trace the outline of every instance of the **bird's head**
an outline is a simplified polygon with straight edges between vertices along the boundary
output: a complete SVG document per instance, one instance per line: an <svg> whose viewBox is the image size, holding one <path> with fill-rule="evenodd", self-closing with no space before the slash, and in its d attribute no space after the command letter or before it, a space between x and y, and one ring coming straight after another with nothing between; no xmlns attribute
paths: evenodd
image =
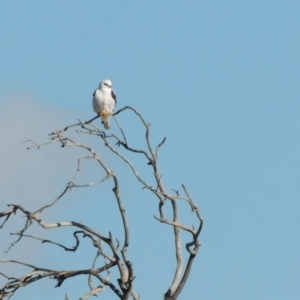
<svg viewBox="0 0 300 300"><path fill-rule="evenodd" d="M100 89L105 88L110 88L112 87L112 83L111 80L107 79L106 79L102 81L101 81L99 85L99 87Z"/></svg>

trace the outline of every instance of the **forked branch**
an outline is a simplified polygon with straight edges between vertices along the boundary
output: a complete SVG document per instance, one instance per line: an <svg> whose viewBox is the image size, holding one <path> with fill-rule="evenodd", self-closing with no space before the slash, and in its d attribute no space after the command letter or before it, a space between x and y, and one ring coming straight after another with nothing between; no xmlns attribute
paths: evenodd
<svg viewBox="0 0 300 300"><path fill-rule="evenodd" d="M12 204L7 211L0 213L0 218L3 218L0 229L7 223L8 219L19 211L27 218L22 230L14 234L19 237L9 248L13 247L23 238L29 238L41 241L44 244L51 244L67 251L76 251L80 246L80 237L88 237L96 251L92 266L83 270L71 270L67 271L46 269L14 260L2 260L0 263L14 263L28 267L32 270L20 278L13 278L4 273L0 273L8 282L0 291L0 299L13 295L16 290L33 282L47 277L57 280L57 286L61 286L65 280L80 275L88 275L89 291L79 299L86 299L91 296L97 295L108 287L119 298L123 300L131 298L140 299L133 287L134 273L132 264L128 256L128 251L130 235L130 231L120 191L120 185L117 175L111 171L101 157L94 149L67 136L66 132L71 128L76 129L78 134L87 134L100 138L105 146L125 163L142 187L154 195L157 200L159 217L154 217L163 224L173 227L176 266L173 279L164 296L165 300L176 300L187 282L194 260L198 252L200 245L199 237L203 226L203 219L197 206L191 197L186 187L182 184L183 196L178 191L173 189L169 190L165 187L162 174L160 173L158 159L160 150L166 141L165 136L155 148L152 144L150 138L150 126L139 112L130 106L126 106L115 112L114 116L119 132L107 134L92 123L98 116L86 121L67 126L61 130L55 130L49 134L49 141L42 144L29 140L30 144L28 149L41 147L52 144L58 144L62 147L73 147L83 149L89 154L78 159L78 167L73 179L68 183L62 193L50 203L39 208L35 212L30 212L20 205ZM81 223L73 221L66 221L47 223L41 217L44 211L55 205L70 189L87 187L105 182L107 180L112 180L114 197L118 206L123 228L123 243L119 242L115 243L111 231L107 236ZM145 131L145 147L138 149L132 146L116 115L129 110L138 118ZM75 229L73 233L75 240L75 245L71 247L30 234L24 233L35 223L44 229L49 229L69 226ZM86 159L95 161L105 173L104 177L90 183L80 184L73 183L80 169L81 161ZM129 152L143 156L150 168L154 184L148 183L140 174L138 169L125 154ZM196 227L185 224L180 220L178 202L183 200L191 209L191 214L195 216L197 223ZM118 271L120 276L114 284L110 278L110 270L115 267ZM186 243L185 249L182 245L181 236L182 231L188 233L191 237L190 242ZM188 251L188 262L184 264L182 251ZM172 212L172 219L166 218L167 206ZM102 266L96 268L96 264L102 256L103 260ZM98 284L94 285L92 278L97 280ZM103 245L105 245L109 251L104 251ZM164 205L169 202L170 206Z"/></svg>

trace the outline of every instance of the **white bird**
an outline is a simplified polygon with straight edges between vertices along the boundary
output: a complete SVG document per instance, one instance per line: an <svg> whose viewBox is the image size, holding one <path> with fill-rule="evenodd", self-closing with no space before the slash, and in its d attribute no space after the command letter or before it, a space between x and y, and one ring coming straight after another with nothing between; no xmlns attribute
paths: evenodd
<svg viewBox="0 0 300 300"><path fill-rule="evenodd" d="M98 89L96 89L93 95L93 108L96 113L101 117L102 121L103 124L106 129L110 129L110 118L117 103L116 96L112 88L112 84L111 80L106 79L102 81L101 81L99 85Z"/></svg>

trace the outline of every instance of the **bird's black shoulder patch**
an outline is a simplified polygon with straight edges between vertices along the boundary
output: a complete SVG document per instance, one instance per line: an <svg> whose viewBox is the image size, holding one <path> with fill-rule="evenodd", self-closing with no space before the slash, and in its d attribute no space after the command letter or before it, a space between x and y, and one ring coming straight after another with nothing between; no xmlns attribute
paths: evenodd
<svg viewBox="0 0 300 300"><path fill-rule="evenodd" d="M93 98L94 97L97 90L98 89L96 89L93 94Z"/></svg>
<svg viewBox="0 0 300 300"><path fill-rule="evenodd" d="M111 95L117 105L117 103L116 95L113 90L111 90Z"/></svg>

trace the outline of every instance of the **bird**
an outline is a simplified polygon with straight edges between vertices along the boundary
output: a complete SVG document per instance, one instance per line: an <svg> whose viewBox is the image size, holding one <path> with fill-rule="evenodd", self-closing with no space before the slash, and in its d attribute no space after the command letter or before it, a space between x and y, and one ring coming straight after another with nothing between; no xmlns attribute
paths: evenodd
<svg viewBox="0 0 300 300"><path fill-rule="evenodd" d="M97 88L93 94L93 99L92 103L94 111L101 117L103 125L104 125L105 129L109 129L110 127L110 118L117 103L115 91L112 88L112 84L111 80L107 79L100 81L100 83L98 89Z"/></svg>

